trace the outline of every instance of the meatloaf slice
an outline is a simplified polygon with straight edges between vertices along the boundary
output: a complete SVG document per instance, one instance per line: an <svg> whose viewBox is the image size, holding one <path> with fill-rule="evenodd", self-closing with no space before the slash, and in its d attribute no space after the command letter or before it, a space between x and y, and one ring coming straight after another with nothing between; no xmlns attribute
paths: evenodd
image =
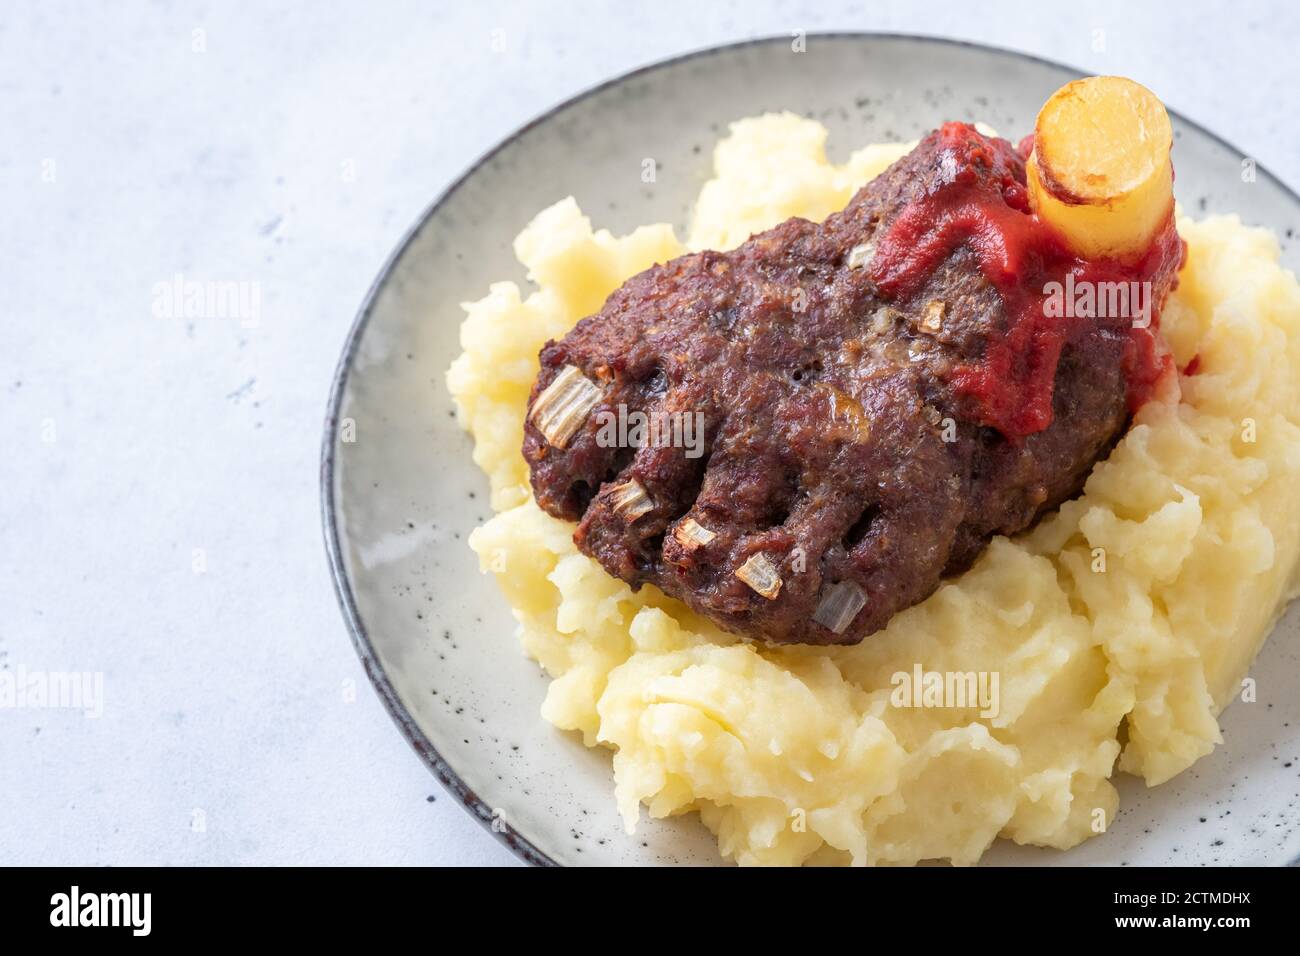
<svg viewBox="0 0 1300 956"><path fill-rule="evenodd" d="M943 576L969 567L993 534L1013 534L1073 494L1127 425L1132 332L1129 318L1024 325L1026 310L1039 309L1043 284L1081 266L1042 233L1026 207L1024 157L1009 143L948 123L857 193L847 207L821 224L793 218L727 252L704 251L655 266L629 280L562 339L543 347L523 445L537 502L549 515L579 521L574 538L580 550L635 588L650 583L731 631L777 643L854 644L936 590ZM657 435L624 436L613 423L639 412L661 425ZM1024 426L1034 376L1043 386L1037 423ZM1157 305L1172 283L1178 262L1158 273ZM997 263L1016 260L1016 274L997 274ZM923 237L914 230L918 216L934 220ZM1007 386L992 400L989 381ZM909 262L928 249L933 262ZM1012 256L1003 245L1022 235Z"/></svg>

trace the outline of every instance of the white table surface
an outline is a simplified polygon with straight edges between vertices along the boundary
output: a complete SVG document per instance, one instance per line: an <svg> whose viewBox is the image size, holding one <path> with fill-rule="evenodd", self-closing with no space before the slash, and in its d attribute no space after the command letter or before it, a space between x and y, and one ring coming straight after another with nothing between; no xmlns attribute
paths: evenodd
<svg viewBox="0 0 1300 956"><path fill-rule="evenodd" d="M320 529L317 464L327 387L354 310L387 254L428 201L479 155L536 113L609 76L686 50L751 36L837 28L936 33L1025 50L1091 71L1132 75L1295 186L1300 185L1300 140L1295 131L1300 15L1293 3L1109 2L1029 8L1025 3L658 3L415 3L291 4L6 4L0 18L0 285L5 301L0 359L0 609L0 671L103 673L102 716L32 706L0 709L0 864L510 864L514 860L439 787L384 714L352 651L329 582ZM153 287L176 276L257 283L260 321L156 317Z"/></svg>

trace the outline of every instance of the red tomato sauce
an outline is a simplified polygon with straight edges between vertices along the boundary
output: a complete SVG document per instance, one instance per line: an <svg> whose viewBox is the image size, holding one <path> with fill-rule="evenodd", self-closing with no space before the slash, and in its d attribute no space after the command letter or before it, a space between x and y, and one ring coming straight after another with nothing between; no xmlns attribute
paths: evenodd
<svg viewBox="0 0 1300 956"><path fill-rule="evenodd" d="M983 274L1002 296L1007 324L999 337L989 341L981 362L957 365L952 379L959 393L973 401L979 421L1016 441L1051 425L1054 382L1062 349L1087 323L1106 322L1126 333L1124 364L1130 412L1148 400L1174 365L1158 331L1159 310L1175 282L1185 255L1185 244L1176 232L1172 214L1141 259L1131 262L1102 259L1086 260L1072 254L1054 230L1030 211L1024 164L1033 144L1029 136L1017 147L1003 139L986 137L967 124L952 122L940 128L940 141L956 166L941 187L906 206L878 240L871 263L872 277L881 292L903 299L915 294L954 250L963 245L974 251ZM1068 282L1075 288L1104 283L1149 283L1149 324L1142 327L1129 316L1100 319L1050 315L1048 284Z"/></svg>

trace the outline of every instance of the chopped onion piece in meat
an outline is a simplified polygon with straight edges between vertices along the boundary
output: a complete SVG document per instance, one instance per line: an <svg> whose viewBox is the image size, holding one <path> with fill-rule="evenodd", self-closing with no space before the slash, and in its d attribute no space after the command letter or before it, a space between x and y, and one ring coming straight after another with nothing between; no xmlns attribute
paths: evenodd
<svg viewBox="0 0 1300 956"><path fill-rule="evenodd" d="M654 505L643 486L636 479L630 479L611 488L610 493L612 508L615 514L622 514L629 523L633 522L643 515L653 510Z"/></svg>
<svg viewBox="0 0 1300 956"><path fill-rule="evenodd" d="M926 331L932 333L937 333L941 331L946 305L945 301L936 299L931 301L926 305L921 323L922 328Z"/></svg>
<svg viewBox="0 0 1300 956"><path fill-rule="evenodd" d="M875 242L870 240L850 249L846 263L848 268L855 269L866 267L874 254L875 248Z"/></svg>
<svg viewBox="0 0 1300 956"><path fill-rule="evenodd" d="M699 547L707 545L717 537L715 533L697 523L694 519L686 518L674 530L673 535L676 541L689 551L692 551Z"/></svg>
<svg viewBox="0 0 1300 956"><path fill-rule="evenodd" d="M563 449L577 430L582 427L591 411L601 398L601 390L583 375L577 367L567 364L556 377L537 398L529 414L529 419L539 430L551 445Z"/></svg>
<svg viewBox="0 0 1300 956"><path fill-rule="evenodd" d="M738 569L734 572L735 576L764 598L772 601L777 597L782 585L782 580L776 569L766 555L761 552L756 552Z"/></svg>
<svg viewBox="0 0 1300 956"><path fill-rule="evenodd" d="M866 604L866 597L861 587L852 581L841 581L831 586L824 594L813 616L814 621L838 635L843 634L856 616Z"/></svg>

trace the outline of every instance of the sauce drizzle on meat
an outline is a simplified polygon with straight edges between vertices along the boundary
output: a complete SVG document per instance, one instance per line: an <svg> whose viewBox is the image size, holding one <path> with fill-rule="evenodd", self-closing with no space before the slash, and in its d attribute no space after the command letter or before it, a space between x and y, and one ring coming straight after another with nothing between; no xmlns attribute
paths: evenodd
<svg viewBox="0 0 1300 956"><path fill-rule="evenodd" d="M872 276L882 291L897 298L908 298L962 244L974 250L982 273L1002 295L1008 318L1000 340L992 341L981 361L958 366L953 377L958 389L977 400L980 423L995 428L1011 440L1048 428L1052 420L1052 392L1061 350L1075 331L1074 323L1088 318L1048 316L1044 304L1046 284L1072 275L1076 287L1138 282L1169 289L1185 255L1185 245L1176 233L1172 213L1147 254L1136 263L1076 258L1051 228L1030 212L1023 179L1023 165L1033 147L1030 136L1016 149L1006 140L986 138L968 124L947 123L937 132L941 143L956 166L951 178L939 189L916 200L903 209L877 244L871 263ZM1172 370L1171 358L1159 348L1157 316L1148 325L1130 325L1125 364L1130 412L1149 399L1160 379Z"/></svg>

